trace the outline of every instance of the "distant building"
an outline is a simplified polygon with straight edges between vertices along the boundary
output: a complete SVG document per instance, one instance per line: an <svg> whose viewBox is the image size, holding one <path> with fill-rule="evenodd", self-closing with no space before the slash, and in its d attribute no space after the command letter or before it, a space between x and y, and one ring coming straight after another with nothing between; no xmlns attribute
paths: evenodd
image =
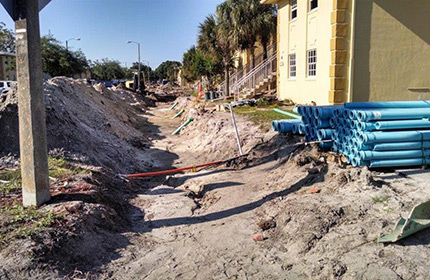
<svg viewBox="0 0 430 280"><path fill-rule="evenodd" d="M16 81L16 71L13 69L16 67L13 67L15 59L15 54L10 53L0 52L0 80L7 80Z"/></svg>
<svg viewBox="0 0 430 280"><path fill-rule="evenodd" d="M262 0L262 4L278 4L278 68L277 91L280 99L291 99L297 103L309 103L314 100L318 105L362 101L409 100L430 99L430 0L413 1L409 0L278 0Z"/></svg>

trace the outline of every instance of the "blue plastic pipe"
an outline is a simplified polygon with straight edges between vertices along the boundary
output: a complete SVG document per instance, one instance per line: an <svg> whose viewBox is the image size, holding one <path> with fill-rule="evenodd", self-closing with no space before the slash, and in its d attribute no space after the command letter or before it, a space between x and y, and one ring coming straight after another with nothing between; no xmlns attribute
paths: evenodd
<svg viewBox="0 0 430 280"><path fill-rule="evenodd" d="M296 124L300 124L303 122L300 120L279 120L277 121L273 121L272 126L277 126L275 129L275 131L277 131L281 133L286 133L293 132L293 125Z"/></svg>
<svg viewBox="0 0 430 280"><path fill-rule="evenodd" d="M376 130L396 130L396 129L400 130L409 129L430 128L430 122L427 118L422 120L415 120L385 121L381 121L375 122L374 126Z"/></svg>
<svg viewBox="0 0 430 280"><path fill-rule="evenodd" d="M313 108L315 118L320 119L325 119L330 118L334 116L334 111L342 106L315 106L314 109Z"/></svg>
<svg viewBox="0 0 430 280"><path fill-rule="evenodd" d="M413 150L426 149L430 149L430 142L428 141L425 141L421 142L413 142L393 143L386 143L376 144L371 148L375 151L386 151L407 150Z"/></svg>
<svg viewBox="0 0 430 280"><path fill-rule="evenodd" d="M335 142L321 142L323 143L319 143L319 147L323 149L331 149L333 147L334 143Z"/></svg>
<svg viewBox="0 0 430 280"><path fill-rule="evenodd" d="M430 158L421 158L419 159L406 159L386 160L381 160L371 161L369 167L372 168L393 167L398 167L419 166L427 166L430 162Z"/></svg>
<svg viewBox="0 0 430 280"><path fill-rule="evenodd" d="M380 160L385 159L389 160L394 159L408 159L417 158L430 157L430 150L412 150L408 151L359 151L360 159L364 161L375 160Z"/></svg>
<svg viewBox="0 0 430 280"><path fill-rule="evenodd" d="M374 121L385 120L398 120L417 119L430 118L430 107L428 108L404 109L388 110L362 111L358 111L357 116L358 114L358 119L362 122Z"/></svg>
<svg viewBox="0 0 430 280"><path fill-rule="evenodd" d="M306 134L306 125L302 124L300 124L299 127L299 134L304 135Z"/></svg>
<svg viewBox="0 0 430 280"><path fill-rule="evenodd" d="M272 129L277 132L279 132L279 130L278 121L274 120L273 122L272 120Z"/></svg>
<svg viewBox="0 0 430 280"><path fill-rule="evenodd" d="M373 143L397 142L409 142L430 141L430 131L400 131L398 132L360 132L358 137L359 137L360 142L364 144Z"/></svg>
<svg viewBox="0 0 430 280"><path fill-rule="evenodd" d="M315 119L315 121L314 126L318 128L329 128L331 127L330 120L328 119L323 119L319 118L321 119Z"/></svg>
<svg viewBox="0 0 430 280"><path fill-rule="evenodd" d="M376 129L375 127L375 123L365 122L361 122L357 121L357 128L362 131L372 131Z"/></svg>
<svg viewBox="0 0 430 280"><path fill-rule="evenodd" d="M332 136L335 131L336 130L330 129L321 129L317 131L317 136L319 141L327 140L331 140L332 138Z"/></svg>
<svg viewBox="0 0 430 280"><path fill-rule="evenodd" d="M391 101L387 102L370 102L352 103L348 103L344 104L344 107L347 108L351 109L362 108L425 108L429 107L430 109L430 102L428 101Z"/></svg>

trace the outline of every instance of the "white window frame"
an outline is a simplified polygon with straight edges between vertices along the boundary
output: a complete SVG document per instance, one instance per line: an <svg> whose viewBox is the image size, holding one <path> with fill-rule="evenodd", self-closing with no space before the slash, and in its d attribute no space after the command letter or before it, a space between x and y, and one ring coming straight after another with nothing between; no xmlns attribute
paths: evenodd
<svg viewBox="0 0 430 280"><path fill-rule="evenodd" d="M311 78L315 78L317 74L317 49L311 49L307 51L307 77Z"/></svg>
<svg viewBox="0 0 430 280"><path fill-rule="evenodd" d="M299 0L290 0L290 21L293 21L297 19L298 15L298 6L297 1ZM293 13L295 12L295 17L293 17Z"/></svg>
<svg viewBox="0 0 430 280"><path fill-rule="evenodd" d="M296 53L292 53L288 55L289 61L289 79L296 79L297 75L297 57Z"/></svg>
<svg viewBox="0 0 430 280"><path fill-rule="evenodd" d="M313 0L309 0L309 12L310 12L314 11L318 9L318 0ZM316 1L316 7L312 8L312 3L315 1Z"/></svg>

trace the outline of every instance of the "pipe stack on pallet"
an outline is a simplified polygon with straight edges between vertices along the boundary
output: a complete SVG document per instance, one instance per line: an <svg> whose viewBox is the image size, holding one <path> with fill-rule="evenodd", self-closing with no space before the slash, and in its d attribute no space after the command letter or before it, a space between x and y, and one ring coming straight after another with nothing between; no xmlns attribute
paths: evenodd
<svg viewBox="0 0 430 280"><path fill-rule="evenodd" d="M372 168L383 167L396 167L430 165L430 101L411 101L399 102L391 102L347 103L343 106L298 106L298 112L302 117L302 123L285 120L281 121L275 121L273 125L278 126L276 130L281 133L292 132L299 135L297 129L302 131L307 141L323 141L332 140L332 142L325 142L320 144L324 148L332 146L332 151L344 154L348 162L354 166L367 166Z"/></svg>

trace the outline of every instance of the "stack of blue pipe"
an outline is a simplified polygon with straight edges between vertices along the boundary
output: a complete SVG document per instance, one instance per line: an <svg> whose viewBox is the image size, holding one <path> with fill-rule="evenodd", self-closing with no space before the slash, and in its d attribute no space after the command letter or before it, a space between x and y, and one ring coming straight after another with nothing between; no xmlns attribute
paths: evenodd
<svg viewBox="0 0 430 280"><path fill-rule="evenodd" d="M291 133L299 135L304 135L307 142L320 141L324 141L319 144L320 148L325 149L331 149L333 146L332 134L335 131L331 125L330 119L333 117L334 111L339 106L300 106L293 110L301 116L301 120L285 120L273 121L272 125L274 130L280 133Z"/></svg>
<svg viewBox="0 0 430 280"><path fill-rule="evenodd" d="M372 168L385 167L426 166L430 164L430 101L395 101L393 102L379 102L347 103L342 106L299 106L297 111L302 117L302 122L299 127L303 126L302 131L305 136L306 141L325 141L319 144L324 148L331 147L334 152L345 154L347 162L355 166L367 166Z"/></svg>

